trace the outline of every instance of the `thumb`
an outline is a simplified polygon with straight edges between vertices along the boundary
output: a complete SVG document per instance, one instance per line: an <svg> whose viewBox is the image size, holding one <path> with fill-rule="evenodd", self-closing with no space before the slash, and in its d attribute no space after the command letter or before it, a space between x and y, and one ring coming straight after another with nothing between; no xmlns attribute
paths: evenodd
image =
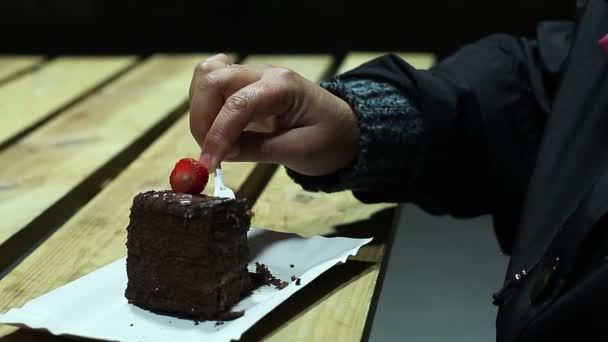
<svg viewBox="0 0 608 342"><path fill-rule="evenodd" d="M322 137L327 136L327 132L323 133L321 128L314 126L307 126L276 133L263 133L248 131L243 132L228 154L226 161L252 161L257 162L283 164L291 168L300 173L313 176L328 173L323 162L319 158L322 153L318 153L319 149L323 147L323 141ZM316 158L311 158L314 154Z"/></svg>

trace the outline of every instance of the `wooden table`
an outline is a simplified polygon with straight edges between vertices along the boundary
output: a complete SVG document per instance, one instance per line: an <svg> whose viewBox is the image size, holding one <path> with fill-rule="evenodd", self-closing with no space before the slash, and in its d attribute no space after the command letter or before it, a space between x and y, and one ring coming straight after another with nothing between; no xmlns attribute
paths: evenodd
<svg viewBox="0 0 608 342"><path fill-rule="evenodd" d="M189 132L187 114L187 91L194 66L209 54L168 55L158 54L145 58L134 56L76 57L62 56L49 60L39 56L0 56L0 218L0 312L4 312L99 268L126 255L125 243L129 209L134 195L143 190L168 188L168 173L178 158L197 155L197 147ZM244 335L242 340L305 341L358 341L366 338L380 286L386 252L391 243L394 206L386 204L362 205L348 192L333 194L307 193L289 179L284 170L273 165L246 163L226 163L223 167L227 184L250 200L255 214L254 225L279 230L296 232L305 236L331 233L356 236L375 236L374 243L365 247L347 263L332 268L264 318ZM352 68L381 53L350 53L341 62L330 55L254 55L236 59L243 63L268 63L292 68L310 80L317 81ZM63 341L67 339L40 332L0 325L0 341ZM434 57L424 54L401 54L418 68L430 67Z"/></svg>

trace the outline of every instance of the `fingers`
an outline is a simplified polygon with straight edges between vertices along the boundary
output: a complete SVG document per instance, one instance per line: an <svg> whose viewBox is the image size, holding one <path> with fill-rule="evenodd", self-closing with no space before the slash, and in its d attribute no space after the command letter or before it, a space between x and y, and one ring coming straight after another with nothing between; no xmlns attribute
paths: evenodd
<svg viewBox="0 0 608 342"><path fill-rule="evenodd" d="M206 61L218 61L223 63L229 65L234 63L233 59L225 54L221 53L217 54L216 54L206 59Z"/></svg>
<svg viewBox="0 0 608 342"><path fill-rule="evenodd" d="M217 69L209 73L197 75L192 83L193 93L190 103L190 127L193 136L200 146L202 147L211 126L224 104L225 100L238 90L248 85L257 81L263 76L260 70L239 65L234 65L229 68L225 67Z"/></svg>
<svg viewBox="0 0 608 342"><path fill-rule="evenodd" d="M350 106L342 100L329 93L311 91L307 96L321 102L314 105L293 105L289 115L281 115L271 117L276 119L277 129L272 133L253 132L249 131L243 132L225 158L230 161L253 161L282 164L302 174L310 176L317 176L330 174L352 162L359 150L360 130L355 114ZM298 118L300 112L309 113L304 117ZM312 114L321 113L318 118ZM300 99L295 102L304 102Z"/></svg>
<svg viewBox="0 0 608 342"><path fill-rule="evenodd" d="M285 157L288 157L288 151L293 151L293 147L298 148L297 137L302 134L299 134L298 129L279 133L265 133L246 131L242 133L238 140L234 143L232 148L228 153L225 159L228 161L254 161L268 163L284 162Z"/></svg>
<svg viewBox="0 0 608 342"><path fill-rule="evenodd" d="M263 122L265 118L285 113L289 108L293 107L294 97L291 83L285 83L261 80L249 85L237 91L228 97L209 129L203 145L203 158L210 161L210 168L215 168L229 153L248 125L253 121Z"/></svg>
<svg viewBox="0 0 608 342"><path fill-rule="evenodd" d="M189 92L189 99L192 99L193 91L193 86L196 80L202 77L207 74L216 70L233 64L233 60L229 56L220 53L212 56L197 65L195 69L193 78L190 85Z"/></svg>
<svg viewBox="0 0 608 342"><path fill-rule="evenodd" d="M270 116L264 118L260 120L256 120L249 123L245 129L246 131L263 132L268 133L273 132L277 130L277 121L276 117Z"/></svg>
<svg viewBox="0 0 608 342"><path fill-rule="evenodd" d="M253 161L267 163L281 163L303 174L314 176L326 174L332 171L324 167L325 163L315 163L310 161L314 159L323 159L327 148L324 144L326 139L323 137L332 136L325 128L316 126L308 126L277 133L244 132L235 144L226 158L227 161Z"/></svg>
<svg viewBox="0 0 608 342"><path fill-rule="evenodd" d="M207 74L219 69L228 66L224 63L219 61L205 61L196 66L194 76L191 82L189 90L189 99L192 100L194 91L196 87L196 85L200 80L203 77Z"/></svg>

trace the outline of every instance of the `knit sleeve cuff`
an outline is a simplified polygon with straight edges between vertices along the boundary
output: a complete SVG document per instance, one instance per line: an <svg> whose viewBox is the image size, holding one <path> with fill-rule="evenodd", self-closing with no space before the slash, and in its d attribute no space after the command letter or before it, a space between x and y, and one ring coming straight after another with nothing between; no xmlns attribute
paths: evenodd
<svg viewBox="0 0 608 342"><path fill-rule="evenodd" d="M332 174L321 176L305 176L288 168L287 174L307 191L335 192L345 190L368 192L377 192L388 186L398 185L402 187L407 184L420 169L422 161L422 137L424 129L421 114L398 88L389 83L368 79L343 79L339 76L331 80L322 82L321 86L335 95L345 100L351 107L357 116L360 129L360 136L357 155L351 164Z"/></svg>

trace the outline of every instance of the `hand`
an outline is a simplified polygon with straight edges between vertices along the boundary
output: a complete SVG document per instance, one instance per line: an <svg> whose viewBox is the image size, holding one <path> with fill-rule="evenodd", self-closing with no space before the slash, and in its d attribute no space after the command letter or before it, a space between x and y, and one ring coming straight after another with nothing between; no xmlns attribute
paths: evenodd
<svg viewBox="0 0 608 342"><path fill-rule="evenodd" d="M347 165L355 158L360 133L356 117L347 103L319 86L289 69L265 65L235 65L226 55L216 55L197 65L190 87L190 126L192 134L202 149L201 161L213 171L222 160L235 161L251 161L282 164L302 174L313 176L329 174Z"/></svg>

